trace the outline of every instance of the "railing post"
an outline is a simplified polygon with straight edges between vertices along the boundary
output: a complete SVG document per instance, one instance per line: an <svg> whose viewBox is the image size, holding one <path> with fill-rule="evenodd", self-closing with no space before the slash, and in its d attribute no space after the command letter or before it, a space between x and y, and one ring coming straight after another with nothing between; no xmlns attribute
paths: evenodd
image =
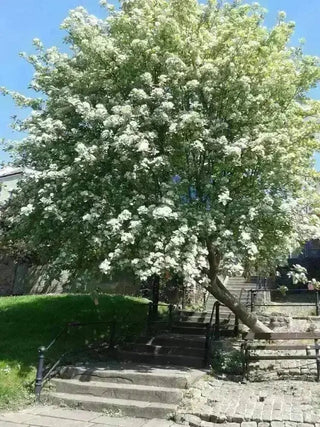
<svg viewBox="0 0 320 427"><path fill-rule="evenodd" d="M153 282L152 291L153 309L153 319L156 319L158 316L158 310L159 298L160 282L160 278L158 275L154 275Z"/></svg>
<svg viewBox="0 0 320 427"><path fill-rule="evenodd" d="M237 315L235 315L235 320L234 331L234 335L235 337L238 336L239 332L239 319Z"/></svg>
<svg viewBox="0 0 320 427"><path fill-rule="evenodd" d="M172 330L173 320L173 305L171 304L169 304L169 313L168 326L170 331Z"/></svg>
<svg viewBox="0 0 320 427"><path fill-rule="evenodd" d="M39 347L38 352L39 356L38 360L38 364L36 376L35 387L35 391L36 399L39 403L40 399L40 396L42 387L43 375L44 361L46 348L44 347Z"/></svg>
<svg viewBox="0 0 320 427"><path fill-rule="evenodd" d="M250 289L250 309L252 313L253 311L254 306L253 301L253 289Z"/></svg>
<svg viewBox="0 0 320 427"><path fill-rule="evenodd" d="M220 304L217 300L216 305L215 320L214 337L217 341L220 337L220 312L219 314L220 308Z"/></svg>
<svg viewBox="0 0 320 427"><path fill-rule="evenodd" d="M319 316L319 292L320 291L316 290L316 316Z"/></svg>
<svg viewBox="0 0 320 427"><path fill-rule="evenodd" d="M147 325L147 334L148 336L151 335L151 326L153 319L153 303L151 302L149 302L148 308Z"/></svg>

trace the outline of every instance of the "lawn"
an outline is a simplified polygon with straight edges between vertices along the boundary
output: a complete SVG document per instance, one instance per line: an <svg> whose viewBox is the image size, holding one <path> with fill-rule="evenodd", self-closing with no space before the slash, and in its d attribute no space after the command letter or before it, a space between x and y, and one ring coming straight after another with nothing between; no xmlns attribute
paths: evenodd
<svg viewBox="0 0 320 427"><path fill-rule="evenodd" d="M138 335L144 330L148 307L147 300L143 299L122 296L102 295L94 297L87 295L47 295L39 296L0 297L0 409L21 405L33 400L33 383L37 361L37 350L39 346L47 346L51 341L64 327L66 323L73 322L92 323L82 327L72 327L68 332L63 334L48 353L47 358L52 361L64 352L82 348L87 344L104 339L108 340L110 333L110 324L91 324L95 322L113 322L116 342Z"/></svg>

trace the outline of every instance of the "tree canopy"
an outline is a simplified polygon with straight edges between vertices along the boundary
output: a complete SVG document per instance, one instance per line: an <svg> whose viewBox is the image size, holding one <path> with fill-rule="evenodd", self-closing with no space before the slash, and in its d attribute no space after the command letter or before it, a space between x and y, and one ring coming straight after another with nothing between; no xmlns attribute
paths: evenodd
<svg viewBox="0 0 320 427"><path fill-rule="evenodd" d="M274 28L264 27L265 10L255 3L209 1L204 5L194 0L125 0L118 11L102 1L107 10L105 20L98 19L80 7L72 11L61 26L67 33L65 41L70 50L65 54L54 47L46 50L39 39L33 40L37 53L25 56L35 69L34 77L30 85L41 97L33 99L2 89L14 97L19 105L31 107L33 111L28 118L15 125L28 134L16 147L15 164L30 170L3 213L5 244L35 253L41 262L50 264L62 275L70 277L88 269L97 269L108 275L127 268L143 280L154 274L179 273L188 284L197 281L210 289L220 271L230 275L244 269L269 269L301 241L319 235L318 198L315 194L317 175L313 168L313 153L320 148L315 134L319 129L319 103L308 99L308 91L317 84L320 76L319 58L304 55L302 47L291 47L290 39L295 27L281 12Z"/></svg>

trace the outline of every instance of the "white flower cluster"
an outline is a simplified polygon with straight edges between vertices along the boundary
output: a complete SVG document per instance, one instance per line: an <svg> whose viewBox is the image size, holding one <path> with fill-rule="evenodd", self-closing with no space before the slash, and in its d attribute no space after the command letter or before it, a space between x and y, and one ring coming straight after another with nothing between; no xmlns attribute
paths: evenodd
<svg viewBox="0 0 320 427"><path fill-rule="evenodd" d="M261 8L236 2L233 8L225 1L219 6L213 1L206 7L193 0L129 0L120 2L120 10L111 10L106 19L97 19L81 7L71 11L63 26L67 33L68 55L55 48L45 50L40 40L34 40L36 55L25 56L35 69L32 87L45 95L42 99L33 99L1 88L2 93L12 95L18 105L30 107L33 111L27 119L15 125L27 135L17 146L17 165L31 168L0 218L8 224L8 244L24 245L31 252L37 251L62 274L61 281L67 281L81 266L89 266L109 276L115 271L130 269L143 280L155 273L164 276L167 272L181 275L186 283L209 285L208 256L214 257L215 273L238 274L245 268L269 269L302 240L320 235L320 207L315 174L310 166L313 153L320 148L314 136L319 130L320 107L318 102L306 101L307 107L298 104L295 94L302 95L318 81L319 65L317 58L307 58L288 47L292 27L281 12L278 24L271 30L264 27Z"/></svg>

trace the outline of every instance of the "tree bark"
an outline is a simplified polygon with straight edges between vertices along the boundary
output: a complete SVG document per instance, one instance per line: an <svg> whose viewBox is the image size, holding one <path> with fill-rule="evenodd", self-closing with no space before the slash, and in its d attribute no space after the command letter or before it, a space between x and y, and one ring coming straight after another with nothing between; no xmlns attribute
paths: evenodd
<svg viewBox="0 0 320 427"><path fill-rule="evenodd" d="M258 333L265 332L272 332L269 328L260 321L258 319L255 315L247 310L245 306L240 303L235 297L224 285L221 280L218 276L219 256L214 250L210 244L207 244L208 250L208 254L209 268L208 275L210 280L210 284L207 288L208 292L212 294L217 300L226 306L247 326L254 332Z"/></svg>

